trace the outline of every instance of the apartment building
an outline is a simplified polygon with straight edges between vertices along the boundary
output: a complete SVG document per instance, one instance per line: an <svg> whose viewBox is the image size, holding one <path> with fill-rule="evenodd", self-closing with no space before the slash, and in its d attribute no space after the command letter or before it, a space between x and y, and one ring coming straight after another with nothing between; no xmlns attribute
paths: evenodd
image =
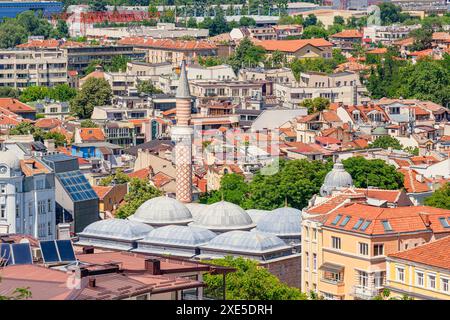
<svg viewBox="0 0 450 320"><path fill-rule="evenodd" d="M143 50L147 53L146 61L150 63L159 63L170 62L175 67L180 67L182 60L186 59L189 63L194 61L198 56L213 56L217 55L217 47L213 44L206 41L195 41L167 39L159 39L140 37L127 37L129 38L124 38L118 41L118 44L126 46L130 46L136 49Z"/></svg>
<svg viewBox="0 0 450 320"><path fill-rule="evenodd" d="M51 240L55 238L56 223L55 218L55 189L54 174L50 168L43 163L35 159L20 159L17 155L15 150L0 150L0 234L13 234L17 233L30 235L38 239L45 240Z"/></svg>
<svg viewBox="0 0 450 320"><path fill-rule="evenodd" d="M410 32L419 28L420 28L420 25L402 26L404 25L392 25L388 26L371 26L365 27L363 31L363 35L364 39L368 39L374 43L381 43L384 45L391 45L395 42L401 39L407 38Z"/></svg>
<svg viewBox="0 0 450 320"><path fill-rule="evenodd" d="M68 64L67 54L60 50L13 50L9 49L7 50L0 50L0 87L6 87L23 88L31 86L46 86L50 87L66 83L68 78L67 72Z"/></svg>
<svg viewBox="0 0 450 320"><path fill-rule="evenodd" d="M434 241L409 250L389 255L387 259L386 267L387 271L386 287L390 290L392 297L402 297L405 295L416 300L450 300L450 237L446 237L439 240ZM450 228L450 218L446 217L441 220L446 228Z"/></svg>
<svg viewBox="0 0 450 320"><path fill-rule="evenodd" d="M362 33L357 30L344 30L341 32L337 33L330 36L330 40L336 48L338 48L342 50L343 51L352 51L354 48L354 46L362 43L363 35Z"/></svg>
<svg viewBox="0 0 450 320"><path fill-rule="evenodd" d="M387 270L386 265L386 257L392 254L416 247L423 244L446 236L450 234L450 229L445 227L441 221L450 215L450 210L439 209L425 206L387 208L358 203L350 203L342 202L338 204L332 202L327 204L326 214L322 214L318 208L310 208L302 223L303 227L302 234L302 291L308 291L313 290L326 299L340 300L342 299L361 300L374 299L386 285Z"/></svg>
<svg viewBox="0 0 450 320"><path fill-rule="evenodd" d="M239 79L244 81L255 80L260 80L269 81L273 83L290 83L295 82L295 78L293 73L290 68L269 69L259 68L244 68L239 70Z"/></svg>
<svg viewBox="0 0 450 320"><path fill-rule="evenodd" d="M312 99L318 97L327 98L333 103L340 103L352 105L356 105L364 101L370 100L366 95L367 90L361 83L358 74L353 72L341 72L328 75L324 73L314 72L301 73L299 81L292 83L274 83L274 94L280 101L284 107L291 108L296 108L305 99Z"/></svg>
<svg viewBox="0 0 450 320"><path fill-rule="evenodd" d="M295 59L316 58L323 58L328 59L332 58L332 50L333 44L324 39L318 38L316 39L286 40L266 40L262 41L254 40L255 44L264 48L268 52L268 56L271 56L272 53L276 51L281 52L285 55L286 60L289 62Z"/></svg>

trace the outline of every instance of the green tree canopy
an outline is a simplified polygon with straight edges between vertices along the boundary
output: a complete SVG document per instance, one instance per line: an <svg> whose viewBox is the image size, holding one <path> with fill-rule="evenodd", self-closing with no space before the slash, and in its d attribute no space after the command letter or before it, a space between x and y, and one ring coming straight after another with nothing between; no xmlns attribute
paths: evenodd
<svg viewBox="0 0 450 320"><path fill-rule="evenodd" d="M90 119L86 119L82 121L81 120L80 126L81 124L81 128L97 128L98 126L95 122Z"/></svg>
<svg viewBox="0 0 450 320"><path fill-rule="evenodd" d="M231 174L226 174L222 177L220 186L219 190L212 191L210 194L203 196L201 202L211 204L223 200L234 203L240 206L243 206L246 199L247 194L248 190L248 185L244 180L244 176L237 174L233 173Z"/></svg>
<svg viewBox="0 0 450 320"><path fill-rule="evenodd" d="M306 300L307 296L298 289L289 286L283 283L275 276L269 272L266 268L260 267L256 261L251 260L240 257L234 258L229 256L222 259L217 259L204 262L218 265L235 268L236 272L226 274L226 300ZM205 289L205 295L214 297L217 299L222 299L222 288L223 284L221 275L217 275L205 274L203 278L207 286Z"/></svg>
<svg viewBox="0 0 450 320"><path fill-rule="evenodd" d="M308 114L312 114L318 112L328 109L330 105L330 101L328 99L320 97L317 97L313 99L306 99L302 101L300 105L303 107L307 108L308 112Z"/></svg>
<svg viewBox="0 0 450 320"><path fill-rule="evenodd" d="M6 97L7 98L19 98L20 94L20 92L19 90L12 87L0 87L0 97L2 98Z"/></svg>
<svg viewBox="0 0 450 320"><path fill-rule="evenodd" d="M403 174L397 172L395 167L386 163L384 160L378 159L368 160L363 157L353 157L342 161L345 169L352 177L355 187L360 188L375 187L383 189L394 190L399 189L403 187Z"/></svg>
<svg viewBox="0 0 450 320"><path fill-rule="evenodd" d="M114 184L122 184L127 183L131 181L131 178L120 169L119 169L112 175L110 175L100 180L99 186L108 186L112 184L114 181Z"/></svg>
<svg viewBox="0 0 450 320"><path fill-rule="evenodd" d="M229 60L230 65L232 66L235 72L236 72L244 65L248 67L260 65L258 64L263 61L266 51L262 47L254 45L252 41L249 38L245 37L239 44L236 48L234 53L231 56Z"/></svg>
<svg viewBox="0 0 450 320"><path fill-rule="evenodd" d="M102 106L110 104L112 96L112 90L108 81L104 79L95 78L91 77L82 85L81 89L70 103L71 107L71 112L77 116L82 119L86 119L91 117L93 110L95 106Z"/></svg>
<svg viewBox="0 0 450 320"><path fill-rule="evenodd" d="M397 150L402 150L403 148L399 140L395 138L388 135L389 136L382 136L378 137L375 141L369 144L369 147L374 148L381 148L386 149L391 148Z"/></svg>
<svg viewBox="0 0 450 320"><path fill-rule="evenodd" d="M425 205L434 207L439 208L446 209L450 210L450 183L447 183L439 189L434 192L431 196L425 199Z"/></svg>
<svg viewBox="0 0 450 320"><path fill-rule="evenodd" d="M163 93L163 91L155 87L151 81L152 80L142 80L144 81L140 81L137 86L138 94L146 94L151 95L161 93Z"/></svg>

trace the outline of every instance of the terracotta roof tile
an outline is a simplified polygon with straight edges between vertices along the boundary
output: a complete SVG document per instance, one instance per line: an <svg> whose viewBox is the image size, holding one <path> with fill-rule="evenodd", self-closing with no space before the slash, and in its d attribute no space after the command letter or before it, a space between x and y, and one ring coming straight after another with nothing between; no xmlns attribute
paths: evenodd
<svg viewBox="0 0 450 320"><path fill-rule="evenodd" d="M344 30L335 34L332 35L331 38L362 38L363 36L363 34L357 30L351 29L353 30Z"/></svg>
<svg viewBox="0 0 450 320"><path fill-rule="evenodd" d="M14 113L22 113L35 112L35 108L32 107L24 103L23 103L16 99L12 98L0 98L0 107Z"/></svg>
<svg viewBox="0 0 450 320"><path fill-rule="evenodd" d="M80 136L83 142L105 141L105 136L101 128L80 128L79 130Z"/></svg>
<svg viewBox="0 0 450 320"><path fill-rule="evenodd" d="M274 51L278 50L284 52L295 52L308 45L314 46L319 48L332 46L332 43L326 40L321 38L313 39L289 40L271 40L255 41L255 44L261 46L268 51Z"/></svg>
<svg viewBox="0 0 450 320"><path fill-rule="evenodd" d="M95 191L98 196L100 200L103 200L106 195L113 189L113 186L92 186L93 190Z"/></svg>

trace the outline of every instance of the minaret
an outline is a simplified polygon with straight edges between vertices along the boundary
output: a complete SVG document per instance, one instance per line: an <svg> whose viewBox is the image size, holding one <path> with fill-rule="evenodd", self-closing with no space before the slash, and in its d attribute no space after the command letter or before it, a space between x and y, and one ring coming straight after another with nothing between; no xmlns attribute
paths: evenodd
<svg viewBox="0 0 450 320"><path fill-rule="evenodd" d="M172 139L175 143L176 184L176 199L187 204L192 201L192 145L193 129L190 125L191 113L191 96L186 71L185 60L182 61L178 87L176 93L176 125L171 130L171 135Z"/></svg>

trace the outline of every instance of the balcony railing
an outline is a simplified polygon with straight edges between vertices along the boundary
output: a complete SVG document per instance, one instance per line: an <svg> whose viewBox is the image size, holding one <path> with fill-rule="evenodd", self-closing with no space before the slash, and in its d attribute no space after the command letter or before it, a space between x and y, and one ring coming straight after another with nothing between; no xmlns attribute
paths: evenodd
<svg viewBox="0 0 450 320"><path fill-rule="evenodd" d="M379 294L382 289L371 288L362 286L354 286L352 290L352 294L354 297L366 300L370 300L374 298Z"/></svg>

